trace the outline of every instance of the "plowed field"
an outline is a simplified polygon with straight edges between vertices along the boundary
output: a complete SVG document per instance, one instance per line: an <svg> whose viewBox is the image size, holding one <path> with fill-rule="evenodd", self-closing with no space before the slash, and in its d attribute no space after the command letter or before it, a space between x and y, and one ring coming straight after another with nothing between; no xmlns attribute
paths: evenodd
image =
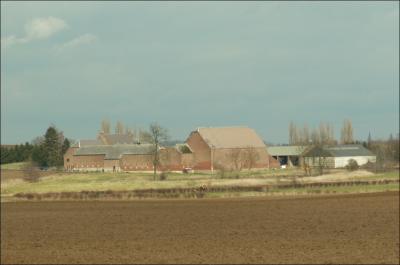
<svg viewBox="0 0 400 265"><path fill-rule="evenodd" d="M287 198L272 198L177 200L114 202L12 202L1 204L1 263L62 263L66 264L81 263L118 263L291 263L371 263L399 263L399 192L369 194Z"/></svg>

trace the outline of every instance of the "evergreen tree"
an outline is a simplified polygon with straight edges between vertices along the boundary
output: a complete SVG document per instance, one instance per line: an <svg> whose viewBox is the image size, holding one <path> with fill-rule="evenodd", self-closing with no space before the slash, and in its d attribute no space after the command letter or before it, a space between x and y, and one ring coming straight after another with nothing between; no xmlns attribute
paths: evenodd
<svg viewBox="0 0 400 265"><path fill-rule="evenodd" d="M62 146L60 142L60 135L56 128L54 126L50 126L47 130L45 136L44 147L45 151L46 159L48 166L53 167L61 165L63 160L62 157Z"/></svg>
<svg viewBox="0 0 400 265"><path fill-rule="evenodd" d="M62 149L62 154L63 156L70 147L70 142L68 138L65 138L63 142Z"/></svg>

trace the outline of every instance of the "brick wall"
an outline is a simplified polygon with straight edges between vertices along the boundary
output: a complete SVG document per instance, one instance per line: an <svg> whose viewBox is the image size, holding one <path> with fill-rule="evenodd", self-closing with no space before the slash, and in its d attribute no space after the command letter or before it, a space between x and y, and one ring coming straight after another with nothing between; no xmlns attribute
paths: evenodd
<svg viewBox="0 0 400 265"><path fill-rule="evenodd" d="M80 170L85 169L89 169L93 170L95 169L102 170L105 166L104 162L105 160L104 159L105 155L85 155L81 156L74 156L72 159L71 169L78 169Z"/></svg>
<svg viewBox="0 0 400 265"><path fill-rule="evenodd" d="M193 152L193 168L199 170L207 170L211 168L211 152L209 147L204 141L198 132L192 132L186 142L190 147Z"/></svg>
<svg viewBox="0 0 400 265"><path fill-rule="evenodd" d="M127 171L136 171L134 170L143 171L152 170L153 168L153 159L152 155L123 155L121 159L121 161L120 165L122 170Z"/></svg>

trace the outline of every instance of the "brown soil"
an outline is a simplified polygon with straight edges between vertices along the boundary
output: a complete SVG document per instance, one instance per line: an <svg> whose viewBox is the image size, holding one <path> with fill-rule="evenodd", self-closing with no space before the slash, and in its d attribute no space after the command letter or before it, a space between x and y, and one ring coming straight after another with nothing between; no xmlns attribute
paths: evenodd
<svg viewBox="0 0 400 265"><path fill-rule="evenodd" d="M17 202L1 204L1 263L88 263L92 264L149 263L290 263L345 263L349 264L362 263L399 263L399 192L394 192L368 194L326 196L307 198L262 198L242 199L162 200L119 202Z"/></svg>

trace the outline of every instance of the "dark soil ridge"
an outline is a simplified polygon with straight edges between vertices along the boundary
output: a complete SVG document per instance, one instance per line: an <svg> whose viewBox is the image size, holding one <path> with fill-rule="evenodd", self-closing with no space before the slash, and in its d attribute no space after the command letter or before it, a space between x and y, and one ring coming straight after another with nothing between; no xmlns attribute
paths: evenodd
<svg viewBox="0 0 400 265"><path fill-rule="evenodd" d="M103 191L91 191L69 192L28 193L18 193L14 195L14 198L32 200L80 200L103 199L122 199L145 198L203 198L207 193L230 192L266 192L284 189L313 188L334 187L363 185L378 185L396 183L400 183L399 179L393 180L378 180L360 181L325 182L307 183L292 183L286 184L264 185L240 186L230 186L208 187L205 185L193 188L181 188L159 189L147 189L120 191L107 190ZM315 191L309 191L312 193L321 193L320 189Z"/></svg>

